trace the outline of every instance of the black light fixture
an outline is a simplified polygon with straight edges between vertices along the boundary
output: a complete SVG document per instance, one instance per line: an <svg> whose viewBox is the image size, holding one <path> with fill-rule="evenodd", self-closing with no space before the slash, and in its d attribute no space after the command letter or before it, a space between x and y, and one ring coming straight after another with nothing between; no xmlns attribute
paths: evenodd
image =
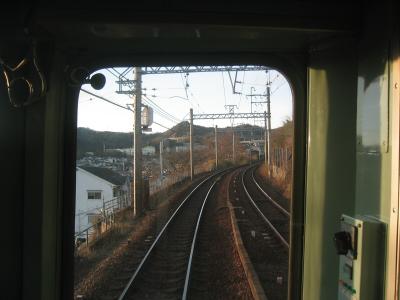
<svg viewBox="0 0 400 300"><path fill-rule="evenodd" d="M102 89L105 85L106 81L106 79L104 75L100 73L97 73L90 77L89 82L92 88L98 90Z"/></svg>
<svg viewBox="0 0 400 300"><path fill-rule="evenodd" d="M70 77L73 85L78 86L80 86L86 84L90 84L93 89L98 90L102 89L104 86L106 82L106 80L105 76L101 73L97 73L91 76L90 77L89 71L85 68L81 67L77 67L72 70L70 74Z"/></svg>

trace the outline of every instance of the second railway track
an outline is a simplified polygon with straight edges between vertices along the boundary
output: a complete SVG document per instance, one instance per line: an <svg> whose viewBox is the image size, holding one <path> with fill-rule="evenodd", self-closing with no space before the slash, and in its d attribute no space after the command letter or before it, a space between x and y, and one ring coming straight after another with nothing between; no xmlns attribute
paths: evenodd
<svg viewBox="0 0 400 300"><path fill-rule="evenodd" d="M112 275L95 297L90 296L86 299L100 299L104 300L119 299L205 299L212 299L229 296L229 299L252 299L255 295L248 285L253 281L244 275L242 265L235 244L231 224L230 211L226 201L231 201L236 217L245 247L256 272L262 282L263 288L270 299L282 299L287 282L276 284L277 278L284 278L287 271L287 257L290 214L278 205L273 205L273 200L256 183L252 172L254 166L226 170L208 177L202 181L169 213L149 225L160 228L138 243L132 244L132 249L124 253L123 259ZM280 242L276 237L282 228L288 230L282 232ZM270 220L267 227L264 220ZM156 226L158 222L162 223L161 227ZM275 292L282 289L279 295ZM230 176L222 177L231 172ZM221 183L216 183L221 179Z"/></svg>
<svg viewBox="0 0 400 300"><path fill-rule="evenodd" d="M260 186L254 178L254 167L249 167L243 171L241 178L243 188L249 200L260 216L268 226L275 236L287 248L289 248L289 237L290 229L289 227L290 213L267 194Z"/></svg>
<svg viewBox="0 0 400 300"><path fill-rule="evenodd" d="M270 196L255 180L253 173L258 165L249 166L236 171L230 186L230 200L234 209L241 237L246 251L268 299L282 300L287 298L288 272L289 236L290 220L290 213Z"/></svg>

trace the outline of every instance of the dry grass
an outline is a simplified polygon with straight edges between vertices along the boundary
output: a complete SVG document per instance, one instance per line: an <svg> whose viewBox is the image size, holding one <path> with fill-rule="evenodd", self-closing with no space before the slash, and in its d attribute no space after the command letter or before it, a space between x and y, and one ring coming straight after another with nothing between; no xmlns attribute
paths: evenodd
<svg viewBox="0 0 400 300"><path fill-rule="evenodd" d="M271 176L268 176L268 174L267 169L265 165L261 165L259 169L258 167L259 173L262 177L267 179L274 188L275 189L287 199L291 200L292 182L292 172L291 167L286 168L280 168L273 166L271 170Z"/></svg>
<svg viewBox="0 0 400 300"><path fill-rule="evenodd" d="M105 232L98 238L91 241L87 247L83 245L75 252L75 270L74 279L76 284L82 281L93 268L110 255L127 237L131 235L134 229L136 232L140 232L144 228L148 228L151 221L151 215L146 215L138 219L134 219L133 214L133 209L128 208L116 214L116 218L112 228Z"/></svg>

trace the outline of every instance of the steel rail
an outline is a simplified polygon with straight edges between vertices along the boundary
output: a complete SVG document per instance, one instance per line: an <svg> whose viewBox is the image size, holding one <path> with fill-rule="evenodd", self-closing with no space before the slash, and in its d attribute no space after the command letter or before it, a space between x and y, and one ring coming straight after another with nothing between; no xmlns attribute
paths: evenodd
<svg viewBox="0 0 400 300"><path fill-rule="evenodd" d="M184 288L182 296L182 299L185 300L187 299L187 297L189 286L190 276L193 258L195 246L197 238L198 231L199 229L202 216L204 208L207 202L208 197L211 191L217 182L219 180L215 180L214 182L207 193L203 202L196 225L196 226L192 242L190 254L188 264L185 280Z"/></svg>
<svg viewBox="0 0 400 300"><path fill-rule="evenodd" d="M286 248L289 248L289 244L286 240L279 232L275 227L262 212L252 198L249 193L244 183L244 177L245 173L249 170L251 166L248 168L243 172L241 177L242 185L247 196L254 207L259 214L262 219L266 222L275 234L276 236L282 243Z"/></svg>
<svg viewBox="0 0 400 300"><path fill-rule="evenodd" d="M181 208L198 188L204 184L206 182L212 178L228 170L224 170L212 175L211 175L199 183L186 197L174 212L167 222L163 227L150 247L141 261L139 265L125 287L118 300L123 300L135 279L140 272L143 266L146 262L152 251L155 247L157 243L158 242L169 225L180 210Z"/></svg>
<svg viewBox="0 0 400 300"><path fill-rule="evenodd" d="M280 205L267 194L261 187L257 182L254 176L254 168L251 173L253 182L254 182L257 187L261 193L263 193L266 198L277 208L284 214L288 217L290 217L290 212L288 211Z"/></svg>

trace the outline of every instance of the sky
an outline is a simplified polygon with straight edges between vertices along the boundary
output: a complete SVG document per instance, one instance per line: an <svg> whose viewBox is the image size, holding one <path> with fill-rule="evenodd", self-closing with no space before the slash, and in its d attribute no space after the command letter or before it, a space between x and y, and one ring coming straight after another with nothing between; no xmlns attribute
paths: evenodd
<svg viewBox="0 0 400 300"><path fill-rule="evenodd" d="M235 90L242 94L234 94L230 80L227 72L218 72L179 74L142 75L143 105L147 103L154 107L158 106L154 112L154 121L160 125L155 124L151 126L153 132L162 132L184 120L188 120L190 107L194 109L194 114L205 113L223 113L227 112L225 105L236 105L235 112L247 113L251 111L250 99L249 94L265 94L267 81L271 79L271 123L272 129L281 126L283 121L292 117L292 96L290 87L284 76L275 70L270 71L254 71L238 72L237 80L241 82L236 84ZM86 127L99 131L131 132L133 125L133 112L114 105L81 91L79 96L78 115L78 127ZM132 104L133 100L130 96L115 93L119 85L114 81L118 79L107 70L103 69L93 73L103 73L106 77L106 86L100 90L93 90L90 85L83 85L82 88L116 103L124 107L128 104ZM213 127L217 125L221 127L231 126L230 120L195 120L196 125ZM244 123L263 126L264 120L247 120L235 119L234 126ZM253 112L266 112L266 103L253 105ZM265 97L253 98L253 101L265 101ZM127 77L133 80L133 73L129 71ZM119 68L115 70L122 72L125 68ZM231 71L232 78L236 75Z"/></svg>

